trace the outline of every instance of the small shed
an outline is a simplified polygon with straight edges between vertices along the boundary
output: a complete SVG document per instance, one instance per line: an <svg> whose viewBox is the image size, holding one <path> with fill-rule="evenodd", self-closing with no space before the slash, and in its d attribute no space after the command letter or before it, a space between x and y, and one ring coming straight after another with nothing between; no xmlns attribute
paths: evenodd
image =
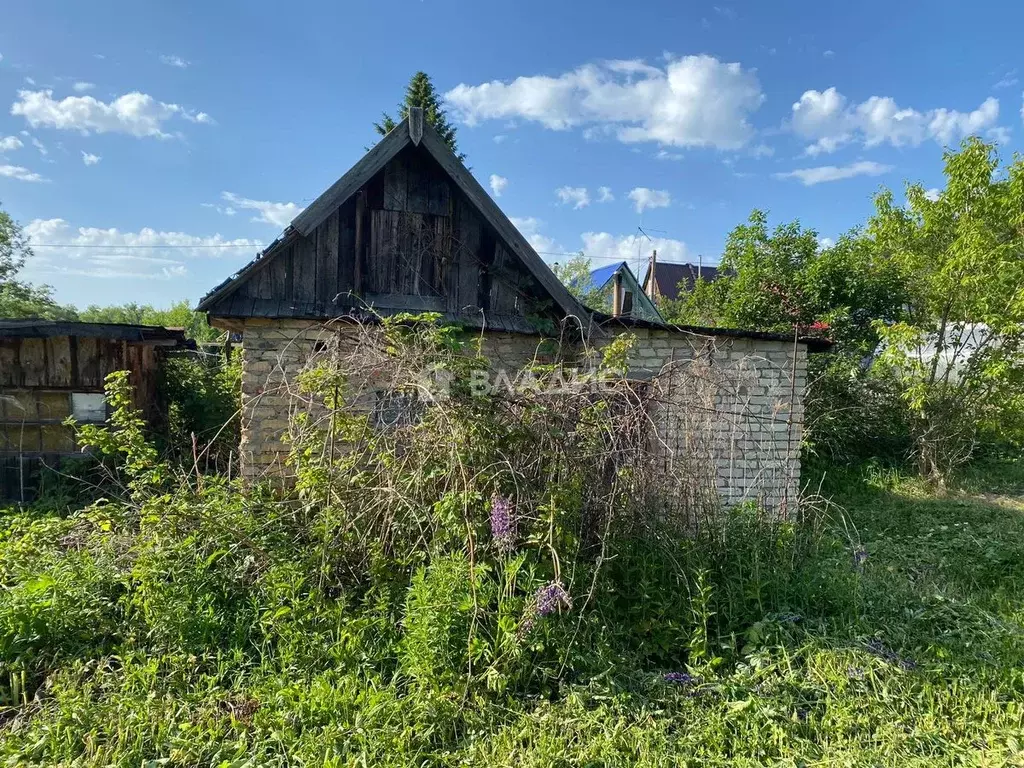
<svg viewBox="0 0 1024 768"><path fill-rule="evenodd" d="M628 331L635 339L628 372L651 381L653 396L650 417L652 454L662 467L666 494L676 495L692 471L687 458L699 441L708 470L703 477L728 502L759 498L770 508L791 509L799 491L803 398L807 382L807 355L821 340L734 330L684 327L625 311L627 287L635 306L650 299L621 263L606 276L620 291L614 318L591 312L576 299L416 108L303 211L264 252L205 296L198 307L215 327L242 333L240 470L252 481L288 477L289 417L306 406L293 383L327 341L357 338L362 323L383 316L428 311L473 333L478 349L495 370L514 375L536 359L539 344L554 332L567 358L606 345L617 331ZM699 418L702 438L695 441L693 422Z"/></svg>
<svg viewBox="0 0 1024 768"><path fill-rule="evenodd" d="M61 457L78 452L72 430L62 423L70 416L81 422L101 422L108 416L103 392L105 376L114 371L130 370L137 405L150 420L158 415L157 374L164 351L187 345L183 330L155 326L54 321L35 319L0 319L0 499L28 500L33 494L40 465L58 463Z"/></svg>

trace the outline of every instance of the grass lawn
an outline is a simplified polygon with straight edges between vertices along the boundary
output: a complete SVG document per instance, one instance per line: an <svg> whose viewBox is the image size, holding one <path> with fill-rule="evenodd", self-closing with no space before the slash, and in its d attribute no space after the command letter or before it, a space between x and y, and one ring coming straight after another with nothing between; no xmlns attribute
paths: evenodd
<svg viewBox="0 0 1024 768"><path fill-rule="evenodd" d="M685 670L627 665L566 682L542 695L469 700L441 689L417 690L395 674L365 671L357 644L334 665L304 668L300 651L333 635L330 627L304 626L292 652L239 645L197 653L147 653L149 638L129 636L97 653L89 637L73 638L77 625L105 614L87 568L126 552L107 548L83 565L69 518L20 517L0 534L0 569L6 590L0 604L0 654L9 664L0 679L0 753L9 765L425 765L564 766L767 765L804 766L1024 765L1024 465L977 467L946 493L937 495L918 482L888 471L828 471L820 488L844 510L832 510L821 549L803 573L822 599L790 611L775 606L739 635L711 638L709 656ZM55 620L35 621L24 606L50 600L45 609L76 617L49 646L81 647L78 657L53 654L44 679L25 681L14 662L27 634L51 631ZM46 551L47 572L31 579L16 566ZM213 608L192 603L160 610L201 612Z"/></svg>

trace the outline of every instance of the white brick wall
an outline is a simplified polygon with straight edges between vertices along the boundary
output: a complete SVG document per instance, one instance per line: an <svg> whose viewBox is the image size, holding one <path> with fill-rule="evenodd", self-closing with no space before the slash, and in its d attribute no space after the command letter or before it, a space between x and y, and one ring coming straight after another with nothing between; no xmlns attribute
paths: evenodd
<svg viewBox="0 0 1024 768"><path fill-rule="evenodd" d="M799 492L801 436L807 365L806 347L788 342L719 336L710 337L665 330L636 329L637 340L629 361L631 377L651 380L652 451L662 470L660 476L668 496L694 493L693 477L698 474L709 488L731 503L753 499L782 512L792 511ZM249 478L287 475L284 463L288 448L285 438L290 416L297 410L315 410L318 406L298 394L293 382L318 344L353 341L339 325L328 331L320 324L300 321L251 319L246 322L242 350L242 474ZM494 365L514 372L551 349L537 337L505 333L486 333L478 337L481 351ZM356 403L356 407L372 407L368 401Z"/></svg>

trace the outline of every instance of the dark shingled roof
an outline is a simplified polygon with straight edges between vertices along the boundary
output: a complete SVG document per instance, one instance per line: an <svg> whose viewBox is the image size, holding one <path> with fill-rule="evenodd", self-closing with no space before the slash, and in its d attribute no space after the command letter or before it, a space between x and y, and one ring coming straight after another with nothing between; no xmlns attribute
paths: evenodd
<svg viewBox="0 0 1024 768"><path fill-rule="evenodd" d="M680 283L684 283L687 291L691 291L699 276L709 282L715 280L718 276L718 267L709 265L700 265L663 262L657 262L655 266L655 282L657 293L661 298L673 300L678 299ZM649 265L642 285L645 291L649 292L650 270Z"/></svg>
<svg viewBox="0 0 1024 768"><path fill-rule="evenodd" d="M61 336L69 336L101 338L158 344L162 346L188 346L183 329L158 326L110 323L97 323L47 320L38 318L18 319L0 318L0 338L49 338Z"/></svg>

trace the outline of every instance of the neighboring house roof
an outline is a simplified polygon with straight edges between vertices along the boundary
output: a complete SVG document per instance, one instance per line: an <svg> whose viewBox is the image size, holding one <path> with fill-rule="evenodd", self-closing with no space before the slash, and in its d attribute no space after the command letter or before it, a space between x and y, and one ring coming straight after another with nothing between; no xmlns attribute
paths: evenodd
<svg viewBox="0 0 1024 768"><path fill-rule="evenodd" d="M161 346L184 346L188 344L183 329L146 325L110 323L97 323L35 319L8 319L0 318L0 338L49 338L63 336L102 338L155 344Z"/></svg>
<svg viewBox="0 0 1024 768"><path fill-rule="evenodd" d="M197 310L209 311L258 271L276 251L296 238L309 236L321 224L386 166L400 152L410 145L424 149L434 158L455 186L502 239L565 314L588 318L588 313L556 276L458 158L451 151L432 126L423 119L422 109L411 109L409 115L361 158L354 166L295 218L282 235L252 261L201 299Z"/></svg>
<svg viewBox="0 0 1024 768"><path fill-rule="evenodd" d="M624 313L633 317L659 323L665 321L657 308L641 287L627 262L623 261L598 268L590 272L590 289L602 291L609 285L617 273L621 275L624 289L632 294L632 306L630 311ZM601 307L591 307L591 309L600 311Z"/></svg>
<svg viewBox="0 0 1024 768"><path fill-rule="evenodd" d="M718 267L709 265L697 265L685 263L656 262L655 267L655 285L656 295L661 298L675 300L679 297L681 283L685 285L686 292L692 290L699 276L708 282L716 280L719 275ZM644 290L649 292L651 273L649 265L643 283Z"/></svg>

